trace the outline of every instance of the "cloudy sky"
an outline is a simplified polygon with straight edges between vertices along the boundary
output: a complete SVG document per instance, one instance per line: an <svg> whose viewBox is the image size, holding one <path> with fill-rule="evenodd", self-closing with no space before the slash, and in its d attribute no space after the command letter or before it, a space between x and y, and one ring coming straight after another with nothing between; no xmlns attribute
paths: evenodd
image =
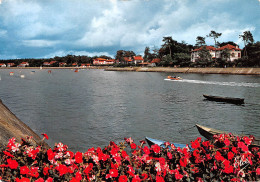
<svg viewBox="0 0 260 182"><path fill-rule="evenodd" d="M114 57L117 50L129 50L133 51L137 54L143 54L145 47L149 46L151 49L161 47L163 36L172 36L173 40L182 41L194 45L196 41L196 36L206 36L212 30L223 34L217 41L234 41L243 49L243 42L239 39L239 35L248 30L252 33L256 41L260 41L260 0L0 0L0 59L27 58L48 58L56 56L64 56L68 54L93 56L98 55L106 55ZM208 45L214 45L212 38L205 38Z"/></svg>

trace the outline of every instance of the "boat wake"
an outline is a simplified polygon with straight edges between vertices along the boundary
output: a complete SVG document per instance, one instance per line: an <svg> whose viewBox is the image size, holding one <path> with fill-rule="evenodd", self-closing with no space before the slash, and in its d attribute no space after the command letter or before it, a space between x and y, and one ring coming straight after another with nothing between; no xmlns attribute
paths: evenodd
<svg viewBox="0 0 260 182"><path fill-rule="evenodd" d="M232 86L249 87L260 87L260 84L259 83L255 83L239 82L224 82L210 81L194 80L185 79L179 80L163 79L167 81L182 82L188 83L203 84L219 85L228 86Z"/></svg>

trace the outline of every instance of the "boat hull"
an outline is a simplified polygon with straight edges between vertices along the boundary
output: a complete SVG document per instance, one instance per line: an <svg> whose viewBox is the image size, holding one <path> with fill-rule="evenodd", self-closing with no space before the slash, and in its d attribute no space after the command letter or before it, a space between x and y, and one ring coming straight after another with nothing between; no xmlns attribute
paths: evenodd
<svg viewBox="0 0 260 182"><path fill-rule="evenodd" d="M149 146L151 147L151 146L156 144L160 146L161 147L165 148L165 144L164 146L165 141L151 138L147 137L145 138ZM178 147L182 148L186 147L186 144L172 143L173 144L178 148Z"/></svg>
<svg viewBox="0 0 260 182"><path fill-rule="evenodd" d="M203 96L207 99L213 101L222 102L226 102L236 104L244 104L244 100L243 98L239 98L225 97L216 96L206 95L204 94Z"/></svg>
<svg viewBox="0 0 260 182"><path fill-rule="evenodd" d="M203 126L196 124L196 126L200 134L209 140L212 140L214 135L222 134L226 133L227 135L227 132L219 130L218 130L211 128ZM254 147L260 147L260 140L259 138L255 138L255 141L249 146ZM236 136L242 136L244 135L240 135L234 134Z"/></svg>

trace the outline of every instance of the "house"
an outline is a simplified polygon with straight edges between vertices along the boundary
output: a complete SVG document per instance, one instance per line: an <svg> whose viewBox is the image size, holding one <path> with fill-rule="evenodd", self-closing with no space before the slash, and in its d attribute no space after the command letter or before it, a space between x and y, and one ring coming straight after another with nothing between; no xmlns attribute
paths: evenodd
<svg viewBox="0 0 260 182"><path fill-rule="evenodd" d="M29 66L29 63L27 62L23 62L21 63L16 67L24 67Z"/></svg>
<svg viewBox="0 0 260 182"><path fill-rule="evenodd" d="M45 62L44 61L43 66L50 66L51 65L50 62Z"/></svg>
<svg viewBox="0 0 260 182"><path fill-rule="evenodd" d="M97 58L93 60L93 65L110 65L115 63L115 59L107 59L101 58Z"/></svg>
<svg viewBox="0 0 260 182"><path fill-rule="evenodd" d="M6 64L2 63L0 63L0 67L6 67Z"/></svg>
<svg viewBox="0 0 260 182"><path fill-rule="evenodd" d="M224 50L228 50L227 51L229 55L228 61L231 61L232 62L237 59L241 58L241 50L238 46L234 46L229 44L226 45L216 49L216 58L221 58L222 54Z"/></svg>
<svg viewBox="0 0 260 182"><path fill-rule="evenodd" d="M198 58L199 60L199 55L200 51L204 48L202 47L200 47L200 48L192 50L191 53L191 62L195 62ZM216 48L212 46L206 46L206 48L209 52L211 54L212 58L215 58Z"/></svg>
<svg viewBox="0 0 260 182"><path fill-rule="evenodd" d="M7 67L12 67L16 65L13 63L7 63Z"/></svg>
<svg viewBox="0 0 260 182"><path fill-rule="evenodd" d="M139 55L140 56L133 56L134 62L136 64L144 62L144 61L143 57Z"/></svg>
<svg viewBox="0 0 260 182"><path fill-rule="evenodd" d="M77 63L73 63L72 65L73 67L77 67L79 65Z"/></svg>
<svg viewBox="0 0 260 182"><path fill-rule="evenodd" d="M222 56L225 50L226 50L229 55L228 61L232 61L231 62L237 59L241 58L241 50L238 46L234 46L229 44L226 45L218 48L216 48L212 46L206 46L206 48L209 52L211 55L213 59L218 58L222 58ZM198 58L199 60L199 54L203 47L200 47L200 48L192 50L191 53L191 62L195 62Z"/></svg>
<svg viewBox="0 0 260 182"><path fill-rule="evenodd" d="M59 65L59 67L64 67L68 64L64 62L60 62Z"/></svg>
<svg viewBox="0 0 260 182"><path fill-rule="evenodd" d="M50 64L51 65L55 64L57 61L51 61Z"/></svg>
<svg viewBox="0 0 260 182"><path fill-rule="evenodd" d="M159 64L161 61L161 59L159 58L154 58L151 62L151 66L155 66Z"/></svg>

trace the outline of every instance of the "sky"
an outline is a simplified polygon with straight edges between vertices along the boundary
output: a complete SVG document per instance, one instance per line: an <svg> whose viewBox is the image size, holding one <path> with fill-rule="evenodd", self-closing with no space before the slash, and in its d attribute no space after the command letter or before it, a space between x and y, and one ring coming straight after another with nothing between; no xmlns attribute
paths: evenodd
<svg viewBox="0 0 260 182"><path fill-rule="evenodd" d="M245 46L239 36L245 31L250 31L253 35L255 41L260 41L260 0L0 0L0 59L33 58L51 58L56 56L77 55L96 56L105 55L115 57L117 50L133 51L137 54L143 55L145 47L150 47L151 50L160 48L163 43L162 41L163 37L170 36L179 42L184 41L189 44L195 45L197 36L201 36L205 37L213 30L223 35L217 39L220 42L233 41L242 48ZM213 38L206 38L207 45L214 45Z"/></svg>

